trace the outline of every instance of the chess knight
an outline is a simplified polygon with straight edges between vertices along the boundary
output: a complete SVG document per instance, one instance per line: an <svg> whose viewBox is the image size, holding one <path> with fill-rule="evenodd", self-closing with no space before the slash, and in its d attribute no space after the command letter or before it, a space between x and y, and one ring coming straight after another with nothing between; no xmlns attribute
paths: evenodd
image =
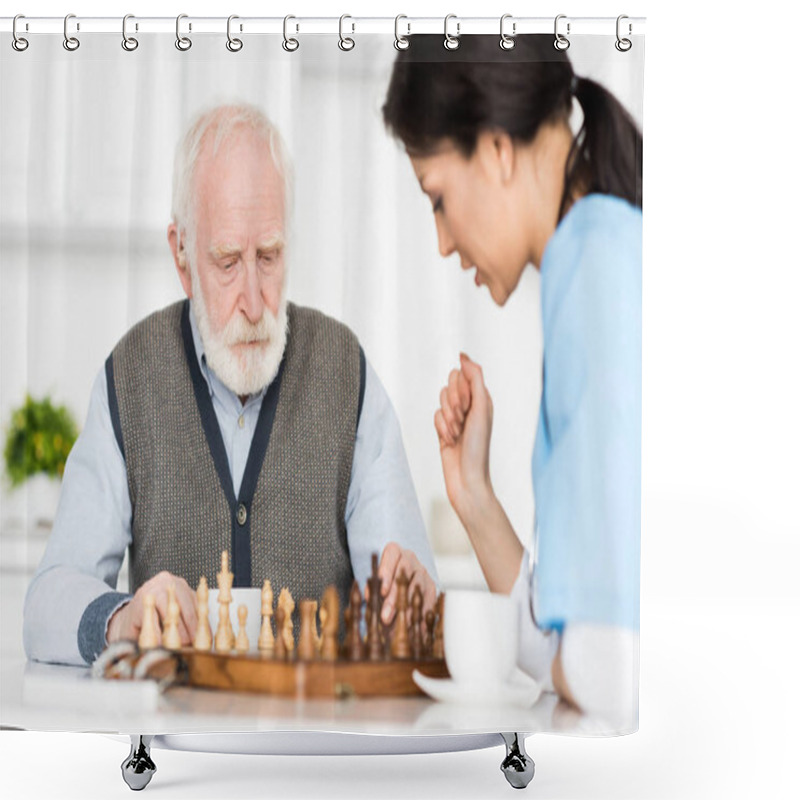
<svg viewBox="0 0 800 800"><path fill-rule="evenodd" d="M426 611L436 602L435 569L394 410L354 333L336 320L288 301L285 289L290 244L286 225L292 173L278 130L257 108L242 105L216 107L198 117L189 127L176 152L169 245L186 298L148 316L129 330L114 348L94 383L86 425L67 463L59 509L47 549L25 601L24 642L29 658L79 664L93 661L109 641L137 638L143 622L145 593L154 594L162 627L168 585L174 582L182 644L191 643L197 622L196 587L201 576L214 576L220 551L229 550L236 586L260 586L267 577L276 586L290 586L297 597L319 598L330 583L346 598L355 577L363 586L368 576L372 551L381 552L384 624L395 617L395 578L401 569L422 589ZM126 548L129 552L132 595L113 590ZM309 277L316 266L303 265Z"/></svg>

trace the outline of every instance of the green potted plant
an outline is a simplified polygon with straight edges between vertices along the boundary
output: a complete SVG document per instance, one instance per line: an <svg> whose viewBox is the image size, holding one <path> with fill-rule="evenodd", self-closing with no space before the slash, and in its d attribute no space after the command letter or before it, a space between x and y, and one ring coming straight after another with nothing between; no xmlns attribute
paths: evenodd
<svg viewBox="0 0 800 800"><path fill-rule="evenodd" d="M34 488L29 497L29 507L41 518L52 520L67 457L77 437L77 426L71 412L64 406L55 406L48 396L37 400L27 394L24 403L12 411L10 423L7 429L4 450L4 459L6 475L12 489L28 484L29 490L36 481L50 488ZM49 495L56 500L43 501L35 497L36 493Z"/></svg>

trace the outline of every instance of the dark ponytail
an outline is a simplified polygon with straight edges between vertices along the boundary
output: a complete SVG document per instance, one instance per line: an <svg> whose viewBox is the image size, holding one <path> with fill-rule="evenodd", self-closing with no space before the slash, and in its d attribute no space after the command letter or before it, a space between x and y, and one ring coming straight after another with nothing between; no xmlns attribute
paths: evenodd
<svg viewBox="0 0 800 800"><path fill-rule="evenodd" d="M398 52L382 112L388 131L401 140L410 154L431 155L446 141L455 145L467 159L473 154L480 132L501 129L517 142L531 142L543 124L569 121L574 95L585 117L568 156L559 219L578 194L601 193L620 197L641 208L642 200L642 137L630 115L610 93L594 81L576 77L566 54L555 49L550 35L518 35L513 50L501 51L496 36L478 35L462 36L459 50L449 51L442 46L441 35L414 35L410 49Z"/></svg>
<svg viewBox="0 0 800 800"><path fill-rule="evenodd" d="M574 94L583 112L583 123L575 137L567 160L564 189L559 216L563 216L572 196L577 192L582 194L595 193L607 194L623 198L633 205L642 208L642 136L630 115L612 94L594 80L576 77L574 83Z"/></svg>

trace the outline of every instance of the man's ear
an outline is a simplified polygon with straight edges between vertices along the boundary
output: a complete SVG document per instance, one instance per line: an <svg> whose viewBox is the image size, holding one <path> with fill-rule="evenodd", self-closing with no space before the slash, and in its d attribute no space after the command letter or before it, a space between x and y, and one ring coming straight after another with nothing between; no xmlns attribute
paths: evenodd
<svg viewBox="0 0 800 800"><path fill-rule="evenodd" d="M510 181L513 176L516 163L516 155L513 141L507 132L499 130L489 130L479 134L476 148L483 162L484 166L490 174L504 183Z"/></svg>
<svg viewBox="0 0 800 800"><path fill-rule="evenodd" d="M168 240L180 281L188 298L192 298L192 291L191 274L189 268L185 245L185 236L181 235L176 224L172 222L168 228Z"/></svg>

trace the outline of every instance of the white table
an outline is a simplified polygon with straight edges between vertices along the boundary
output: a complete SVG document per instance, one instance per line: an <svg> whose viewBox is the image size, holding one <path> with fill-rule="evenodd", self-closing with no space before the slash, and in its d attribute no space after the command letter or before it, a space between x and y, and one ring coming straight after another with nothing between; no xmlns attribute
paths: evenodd
<svg viewBox="0 0 800 800"><path fill-rule="evenodd" d="M109 681L93 679L88 668L38 664L19 659L6 659L0 673L0 723L7 728L123 734L131 737L131 754L123 765L135 772L125 777L146 785L155 769L150 758L150 746L207 752L322 755L445 752L497 746L503 736L507 747L507 779L526 786L533 774L533 763L524 751L524 737L536 732L553 731L591 735L603 733L602 725L559 704L553 694L545 693L532 708L520 708L439 703L425 697L324 699L298 700L264 695L175 687L162 692L153 681Z"/></svg>

